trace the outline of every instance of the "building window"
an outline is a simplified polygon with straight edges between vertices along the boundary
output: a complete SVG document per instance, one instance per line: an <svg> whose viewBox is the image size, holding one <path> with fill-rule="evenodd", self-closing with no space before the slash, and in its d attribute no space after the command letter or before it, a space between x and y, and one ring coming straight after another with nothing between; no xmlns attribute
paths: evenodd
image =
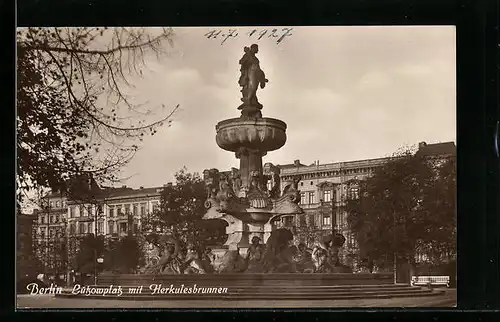
<svg viewBox="0 0 500 322"><path fill-rule="evenodd" d="M85 209L83 205L82 204L79 208L79 213L80 217L85 216L86 216Z"/></svg>
<svg viewBox="0 0 500 322"><path fill-rule="evenodd" d="M140 212L141 212L141 216L144 216L146 213L146 203L141 203L141 207Z"/></svg>
<svg viewBox="0 0 500 322"><path fill-rule="evenodd" d="M91 232L92 234L94 230L93 231L92 227L93 229L92 224L91 222L88 222L87 225L88 226L87 231L90 235Z"/></svg>
<svg viewBox="0 0 500 322"><path fill-rule="evenodd" d="M70 226L70 235L74 235L76 232L76 227L75 223L71 223Z"/></svg>
<svg viewBox="0 0 500 322"><path fill-rule="evenodd" d="M306 225L306 216L304 215L299 215L299 222L301 227L305 227Z"/></svg>
<svg viewBox="0 0 500 322"><path fill-rule="evenodd" d="M56 201L55 203L55 207L58 208L59 208L59 201Z"/></svg>
<svg viewBox="0 0 500 322"><path fill-rule="evenodd" d="M85 234L86 232L86 227L84 223L79 223L79 234Z"/></svg>
<svg viewBox="0 0 500 322"><path fill-rule="evenodd" d="M98 223L98 232L99 234L103 234L104 230L104 222L100 221Z"/></svg>
<svg viewBox="0 0 500 322"><path fill-rule="evenodd" d="M70 218L74 218L74 207L69 207L69 216Z"/></svg>
<svg viewBox="0 0 500 322"><path fill-rule="evenodd" d="M313 192L308 192L308 203L310 204L314 204L315 202L315 193Z"/></svg>
<svg viewBox="0 0 500 322"><path fill-rule="evenodd" d="M120 223L119 228L120 226L120 233L124 233L127 232L127 223Z"/></svg>
<svg viewBox="0 0 500 322"><path fill-rule="evenodd" d="M344 228L345 224L345 220L344 215L346 215L342 213L342 214L339 215L339 226L342 228Z"/></svg>
<svg viewBox="0 0 500 322"><path fill-rule="evenodd" d="M350 248L355 248L356 246L356 242L354 234L350 233L348 234L347 243L347 247Z"/></svg>
<svg viewBox="0 0 500 322"><path fill-rule="evenodd" d="M114 221L110 221L108 224L109 232L109 234L113 234L114 232Z"/></svg>
<svg viewBox="0 0 500 322"><path fill-rule="evenodd" d="M359 188L357 187L350 187L348 191L348 195L349 199L353 200L355 199L359 199Z"/></svg>
<svg viewBox="0 0 500 322"><path fill-rule="evenodd" d="M120 206L117 206L117 212L116 210L117 216L121 216L123 214L122 209L122 205L118 205Z"/></svg>
<svg viewBox="0 0 500 322"><path fill-rule="evenodd" d="M314 226L315 224L314 220L314 216L313 214L309 214L308 217L308 225L310 226Z"/></svg>
<svg viewBox="0 0 500 322"><path fill-rule="evenodd" d="M152 208L153 212L156 212L158 210L159 204L157 201L154 201L152 204Z"/></svg>
<svg viewBox="0 0 500 322"><path fill-rule="evenodd" d="M133 231L134 233L138 233L139 229L138 228L138 224L136 223L134 223L133 227Z"/></svg>
<svg viewBox="0 0 500 322"><path fill-rule="evenodd" d="M128 205L125 205L125 213L126 215L130 214L130 204L126 204Z"/></svg>
<svg viewBox="0 0 500 322"><path fill-rule="evenodd" d="M310 185L313 185L313 181L312 182L311 180Z"/></svg>
<svg viewBox="0 0 500 322"><path fill-rule="evenodd" d="M305 184L302 182L300 182L300 185L303 186Z"/></svg>
<svg viewBox="0 0 500 322"><path fill-rule="evenodd" d="M46 230L46 228L44 227L42 228L40 228L40 236L43 240L45 238Z"/></svg>
<svg viewBox="0 0 500 322"><path fill-rule="evenodd" d="M49 207L52 208L54 207L54 202L52 201L49 202Z"/></svg>
<svg viewBox="0 0 500 322"><path fill-rule="evenodd" d="M114 213L115 209L112 205L110 208L109 206L109 217L112 217L110 218L114 217Z"/></svg>
<svg viewBox="0 0 500 322"><path fill-rule="evenodd" d="M137 204L133 204L133 216L137 216L138 212L138 206Z"/></svg>
<svg viewBox="0 0 500 322"><path fill-rule="evenodd" d="M331 224L331 216L329 215L323 215L323 225L326 226L330 226Z"/></svg>
<svg viewBox="0 0 500 322"><path fill-rule="evenodd" d="M327 190L323 191L323 200L326 202L330 202L332 199L332 191L330 190Z"/></svg>
<svg viewBox="0 0 500 322"><path fill-rule="evenodd" d="M306 201L305 192L303 192L299 195L301 195L301 199L300 203L302 204L306 204Z"/></svg>

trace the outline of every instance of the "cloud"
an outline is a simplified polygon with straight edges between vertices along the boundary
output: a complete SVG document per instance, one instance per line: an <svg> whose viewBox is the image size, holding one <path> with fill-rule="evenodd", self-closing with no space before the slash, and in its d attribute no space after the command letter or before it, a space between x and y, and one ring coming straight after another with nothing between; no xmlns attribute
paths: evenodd
<svg viewBox="0 0 500 322"><path fill-rule="evenodd" d="M358 83L359 89L376 89L376 90L388 88L392 83L390 76L386 73L378 71L370 71L362 76Z"/></svg>
<svg viewBox="0 0 500 322"><path fill-rule="evenodd" d="M417 65L415 64L408 64L399 67L395 69L395 72L404 76L413 76L420 77L432 75L434 72L431 66L422 64Z"/></svg>

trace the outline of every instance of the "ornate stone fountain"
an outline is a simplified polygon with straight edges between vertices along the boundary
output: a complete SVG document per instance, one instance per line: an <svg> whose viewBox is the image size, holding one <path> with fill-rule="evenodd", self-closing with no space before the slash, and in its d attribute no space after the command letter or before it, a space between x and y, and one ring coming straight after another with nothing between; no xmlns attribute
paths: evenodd
<svg viewBox="0 0 500 322"><path fill-rule="evenodd" d="M267 152L276 150L282 147L286 141L286 123L277 119L262 117L261 110L263 106L258 101L256 93L259 86L263 89L268 81L259 65L259 61L255 55L258 51L258 46L254 44L249 47L245 47L245 53L240 61L241 73L239 84L242 88L242 104L237 108L241 110L241 117L224 120L218 123L216 127L216 143L222 149L233 152L240 161L239 170L235 169L229 174L220 172L216 169L204 170L204 178L208 192L207 200L205 204L207 209L204 219L221 219L228 223L226 230L228 238L225 244L231 250L249 248L252 237L257 236L265 243L274 227L273 222L282 215L302 213L303 211L298 205L300 195L297 188L298 182L291 182L280 192L279 169L268 165L263 169L262 158Z"/></svg>

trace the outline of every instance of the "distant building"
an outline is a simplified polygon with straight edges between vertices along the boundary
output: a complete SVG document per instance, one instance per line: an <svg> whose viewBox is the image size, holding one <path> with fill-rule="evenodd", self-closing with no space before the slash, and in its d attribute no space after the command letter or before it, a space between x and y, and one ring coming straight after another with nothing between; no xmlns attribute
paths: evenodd
<svg viewBox="0 0 500 322"><path fill-rule="evenodd" d="M36 218L35 216L26 214L20 214L16 217L17 223L16 257L16 277L18 281L28 278L35 278L37 274L42 272L41 262L36 260L35 254L33 250L33 222Z"/></svg>
<svg viewBox="0 0 500 322"><path fill-rule="evenodd" d="M66 227L67 199L65 195L59 192L51 192L42 199L41 209L34 209L33 216L35 217L34 226L34 233L33 240L35 248L35 253L37 257L43 264L45 273L57 274L65 271L67 259L65 241L66 235L65 231Z"/></svg>
<svg viewBox="0 0 500 322"><path fill-rule="evenodd" d="M79 201L69 201L68 206L67 213L70 235L81 236L88 234L104 235L107 237L118 237L127 235L129 232L134 233L138 231L140 227L140 217L153 212L160 206L160 195L164 187L143 188L135 189L124 186L120 188L106 188L102 190L101 198L97 199L95 204L86 203Z"/></svg>
<svg viewBox="0 0 500 322"><path fill-rule="evenodd" d="M17 216L17 252L19 252L28 255L32 254L33 250L33 240L32 236L33 228L33 221L36 219L35 216L26 214L21 214Z"/></svg>
<svg viewBox="0 0 500 322"><path fill-rule="evenodd" d="M160 206L160 195L165 187L158 187L133 189L125 186L118 188L100 187L92 179L74 185L67 193L53 192L44 197L42 201L41 209L34 212L36 224L33 237L35 242L37 257L43 262L46 272L56 274L62 271L67 271L78 250L81 237L91 234L113 239L136 233L141 229L141 218L154 212Z"/></svg>
<svg viewBox="0 0 500 322"><path fill-rule="evenodd" d="M341 252L341 256L345 258L358 253L357 242L347 223L347 214L344 208L346 200L359 198L359 182L371 176L376 168L383 166L390 158L371 159L321 164L317 161L307 166L296 160L292 164L276 165L280 170L280 184L282 189L295 179L299 179L298 188L301 194L300 206L304 209L304 214L283 216L277 226L290 228L295 234L296 242L311 243L312 235L316 237L334 232L340 233L346 237L346 242ZM440 161L446 158L455 157L456 149L454 142L430 144L421 141L417 152L432 161Z"/></svg>
<svg viewBox="0 0 500 322"><path fill-rule="evenodd" d="M346 198L359 198L359 181L363 180L372 174L375 169L387 162L388 158L372 159L322 164L317 161L308 166L301 164L298 159L292 164L280 166L280 179L281 189L295 179L299 180L298 187L301 197L300 206L304 210L304 214L291 215L282 217L279 226L291 229L295 234L296 242L303 242L313 247L312 243L323 236L335 232L340 233L346 237L346 243L343 249L344 253L357 253L356 241L347 224L347 215L343 208Z"/></svg>

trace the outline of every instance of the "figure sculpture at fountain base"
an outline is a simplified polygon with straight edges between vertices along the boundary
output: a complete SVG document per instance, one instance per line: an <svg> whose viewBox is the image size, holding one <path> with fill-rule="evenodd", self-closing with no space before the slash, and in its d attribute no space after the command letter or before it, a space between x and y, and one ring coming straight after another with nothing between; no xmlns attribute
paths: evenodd
<svg viewBox="0 0 500 322"><path fill-rule="evenodd" d="M308 250L305 244L301 243L298 246L298 251L295 257L294 256L294 260L296 263L296 268L297 272L304 273L313 273L316 269L312 257L312 253L308 251Z"/></svg>
<svg viewBox="0 0 500 322"><path fill-rule="evenodd" d="M312 253L312 257L316 269L315 270L316 273L352 273L352 269L349 267L341 263L339 257L339 248L343 246L345 242L345 237L340 234L326 236L324 240L322 245L317 245L314 249Z"/></svg>
<svg viewBox="0 0 500 322"><path fill-rule="evenodd" d="M261 239L255 235L251 240L252 244L248 249L246 257L247 265L246 273L258 273L262 272L263 268L262 266L263 262L263 258L265 250L265 246L262 244L260 244Z"/></svg>
<svg viewBox="0 0 500 322"><path fill-rule="evenodd" d="M262 269L262 273L292 273L296 272L295 262L293 260L296 248L289 243L293 240L293 235L288 229L278 229L273 231L267 242L263 260Z"/></svg>
<svg viewBox="0 0 500 322"><path fill-rule="evenodd" d="M222 259L222 263L219 267L218 273L241 273L245 271L247 267L247 262L240 254L239 249L237 250L230 250L225 253Z"/></svg>

